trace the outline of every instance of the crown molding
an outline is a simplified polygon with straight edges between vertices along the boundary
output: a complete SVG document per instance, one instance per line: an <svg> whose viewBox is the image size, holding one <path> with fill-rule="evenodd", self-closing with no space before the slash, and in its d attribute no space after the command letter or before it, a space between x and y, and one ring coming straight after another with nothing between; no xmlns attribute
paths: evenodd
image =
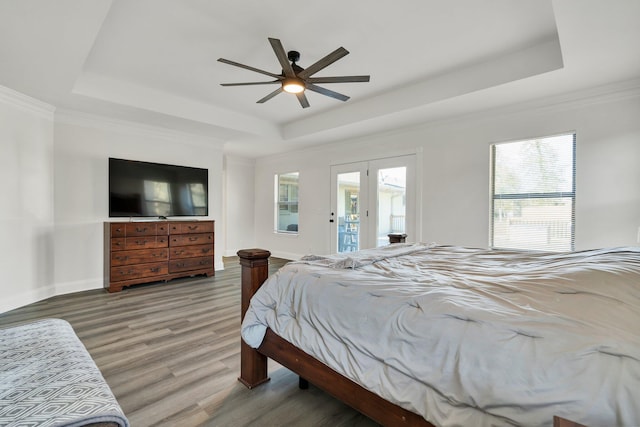
<svg viewBox="0 0 640 427"><path fill-rule="evenodd" d="M568 92L560 95L550 96L532 100L500 106L482 111L477 111L414 124L390 129L380 133L389 136L401 134L406 132L432 128L447 125L494 119L498 117L505 117L526 114L537 114L561 112L589 106L623 101L629 99L640 98L640 78L636 78L590 88ZM358 136L354 140L365 141L371 134Z"/></svg>
<svg viewBox="0 0 640 427"><path fill-rule="evenodd" d="M623 101L629 99L640 97L640 78L595 87L571 92L560 95L522 103L487 111L486 115L497 114L506 114L508 109L510 113L517 113L525 111L538 112L556 112L600 104Z"/></svg>
<svg viewBox="0 0 640 427"><path fill-rule="evenodd" d="M49 120L53 120L54 116L55 107L44 102L26 95L4 86L0 86L0 101L18 109L31 113L33 113L41 117Z"/></svg>
<svg viewBox="0 0 640 427"><path fill-rule="evenodd" d="M255 159L232 154L224 154L224 160L225 164L231 165L248 166L252 167L255 166Z"/></svg>
<svg viewBox="0 0 640 427"><path fill-rule="evenodd" d="M82 112L74 110L58 109L55 113L55 123L79 126L106 131L122 133L143 137L158 138L166 140L175 143L191 146L195 146L209 149L214 148L222 151L224 146L224 141L216 138L212 138L171 129L153 126L145 124Z"/></svg>

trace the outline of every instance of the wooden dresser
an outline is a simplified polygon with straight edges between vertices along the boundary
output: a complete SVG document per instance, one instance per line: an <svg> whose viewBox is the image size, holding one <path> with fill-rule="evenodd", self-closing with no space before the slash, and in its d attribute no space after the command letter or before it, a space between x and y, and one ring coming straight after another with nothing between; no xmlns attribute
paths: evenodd
<svg viewBox="0 0 640 427"><path fill-rule="evenodd" d="M129 222L104 222L105 262L105 278L104 287L110 292L119 292L123 287L136 284L168 280L176 278L203 274L209 276L215 275L214 266L214 221L205 220L201 221L151 221Z"/></svg>

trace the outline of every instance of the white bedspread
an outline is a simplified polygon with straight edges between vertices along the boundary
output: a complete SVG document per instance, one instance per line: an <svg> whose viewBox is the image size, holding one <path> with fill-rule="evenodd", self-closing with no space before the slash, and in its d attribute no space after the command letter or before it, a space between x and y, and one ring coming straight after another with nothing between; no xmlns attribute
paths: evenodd
<svg viewBox="0 0 640 427"><path fill-rule="evenodd" d="M242 336L249 345L259 347L267 328L366 388L403 407L423 415L429 421L440 426L550 425L554 413L593 426L623 425L640 427L640 248L621 248L561 254L469 249L457 247L398 244L354 254L307 258L287 265L267 280L252 300L242 326Z"/></svg>

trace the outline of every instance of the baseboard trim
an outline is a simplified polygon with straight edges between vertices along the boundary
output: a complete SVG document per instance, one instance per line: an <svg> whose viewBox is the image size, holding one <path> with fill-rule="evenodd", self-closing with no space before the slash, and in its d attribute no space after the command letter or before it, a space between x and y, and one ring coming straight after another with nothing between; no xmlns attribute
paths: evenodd
<svg viewBox="0 0 640 427"><path fill-rule="evenodd" d="M48 298L55 296L55 288L51 285L49 285L44 287L10 296L7 298L2 298L0 305L0 313L4 313Z"/></svg>

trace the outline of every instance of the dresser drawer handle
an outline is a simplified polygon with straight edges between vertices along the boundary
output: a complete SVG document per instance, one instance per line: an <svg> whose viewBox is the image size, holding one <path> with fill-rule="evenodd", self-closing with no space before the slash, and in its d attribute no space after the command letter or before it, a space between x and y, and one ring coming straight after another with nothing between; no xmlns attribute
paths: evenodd
<svg viewBox="0 0 640 427"><path fill-rule="evenodd" d="M191 237L190 236L189 241L197 241L198 239L198 237Z"/></svg>
<svg viewBox="0 0 640 427"><path fill-rule="evenodd" d="M203 248L202 251L202 253L206 253L205 254L209 252L211 249L209 248Z"/></svg>
<svg viewBox="0 0 640 427"><path fill-rule="evenodd" d="M136 227L136 232L143 232L147 231L147 227L141 228Z"/></svg>
<svg viewBox="0 0 640 427"><path fill-rule="evenodd" d="M193 230L192 231L197 229L199 227L196 225L192 226L188 226L189 230Z"/></svg>
<svg viewBox="0 0 640 427"><path fill-rule="evenodd" d="M175 253L175 255L181 255L185 253L185 251L183 250L177 250L173 253Z"/></svg>
<svg viewBox="0 0 640 427"><path fill-rule="evenodd" d="M134 242L138 245L144 245L148 242L146 240L142 240L142 241L137 240Z"/></svg>
<svg viewBox="0 0 640 427"><path fill-rule="evenodd" d="M120 274L123 275L129 275L134 273L134 270L129 270L127 271L121 271Z"/></svg>
<svg viewBox="0 0 640 427"><path fill-rule="evenodd" d="M129 257L127 256L120 256L115 258L117 259L115 260L121 261L125 261L129 259Z"/></svg>
<svg viewBox="0 0 640 427"><path fill-rule="evenodd" d="M179 268L183 267L186 265L183 263L178 263L175 265Z"/></svg>
<svg viewBox="0 0 640 427"><path fill-rule="evenodd" d="M115 231L119 233L120 232L123 230L121 228L117 228Z"/></svg>
<svg viewBox="0 0 640 427"><path fill-rule="evenodd" d="M209 263L208 262L204 260L203 260L199 262L200 265L204 265Z"/></svg>
<svg viewBox="0 0 640 427"><path fill-rule="evenodd" d="M116 246L120 246L122 244L120 242L116 242L115 244Z"/></svg>
<svg viewBox="0 0 640 427"><path fill-rule="evenodd" d="M151 268L150 271L156 273L160 271L160 268L158 267L154 267L156 268Z"/></svg>

